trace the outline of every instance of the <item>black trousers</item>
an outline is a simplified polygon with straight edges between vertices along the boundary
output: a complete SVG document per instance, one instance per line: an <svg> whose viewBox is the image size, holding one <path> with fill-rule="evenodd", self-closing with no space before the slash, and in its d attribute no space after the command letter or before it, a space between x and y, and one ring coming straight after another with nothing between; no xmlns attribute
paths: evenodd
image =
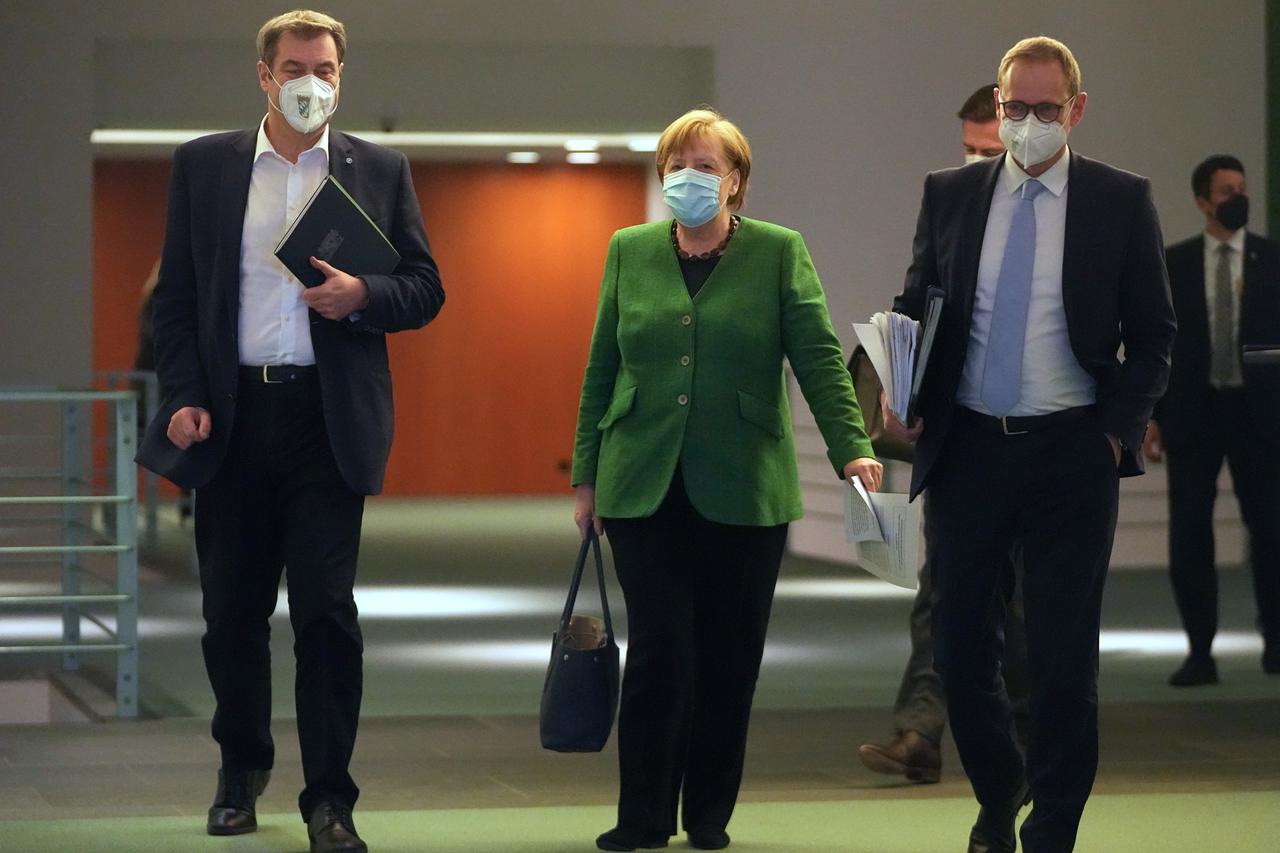
<svg viewBox="0 0 1280 853"><path fill-rule="evenodd" d="M1193 446L1170 448L1167 453L1170 516L1169 537L1171 579L1183 625L1188 635L1191 654L1209 655L1218 624L1218 598L1213 521L1218 476L1225 458L1231 473L1234 490L1249 537L1249 554L1260 626L1267 645L1280 644L1280 436L1276 436L1280 425L1255 423L1249 412L1244 389L1214 390L1206 414L1213 422L1202 431L1203 440Z"/></svg>
<svg viewBox="0 0 1280 853"><path fill-rule="evenodd" d="M674 835L678 802L683 791L682 823L686 831L724 829L732 815L742 776L749 719L777 577L786 540L787 524L768 527L726 525L705 520L690 504L678 469L666 498L654 515L646 518L609 518L604 522L628 614L628 639L618 727L620 782L618 825L648 838Z"/></svg>
<svg viewBox="0 0 1280 853"><path fill-rule="evenodd" d="M1072 850L1081 815L1093 784L1098 760L1097 678L1101 601L1116 523L1118 479L1113 451L1094 415L1026 435L1006 436L983 431L968 410L956 409L947 443L929 479L932 509L926 520L933 553L935 662L944 683L955 742L979 802L992 805L1007 803L1027 782L1035 805L1020 832L1027 853ZM1012 587L1007 554L1018 545L1023 550L1023 591L1030 693L1030 735L1025 763L1016 743L1009 700L1000 672L1004 599Z"/></svg>
<svg viewBox="0 0 1280 853"><path fill-rule="evenodd" d="M215 478L197 492L195 524L206 629L202 643L207 671L217 703L211 730L221 749L223 767L230 770L269 769L274 763L274 747L270 732L271 682L268 620L275 608L282 569L287 568L288 599L296 663L295 700L305 785L298 802L304 821L320 800L333 799L353 807L359 792L348 771L355 740L362 692L362 640L353 593L364 498L347 487L336 466L324 426L319 385L313 375L301 381L268 385L242 377L228 456Z"/></svg>
<svg viewBox="0 0 1280 853"><path fill-rule="evenodd" d="M919 584L910 614L910 653L894 706L894 725L897 732L915 731L936 743L940 742L945 730L947 707L941 680L934 666L934 644L932 632L933 585L930 563L932 550L926 521L925 554L919 575ZM1016 583L1005 601L1006 615L1003 625L1003 651L1001 672L1013 707L1015 723L1021 742L1027 737L1029 711L1025 630L1020 585ZM1022 576L1021 555L1016 553L1008 557L1011 566L1001 570L1001 576L1014 582ZM931 510L931 503L927 491L923 497L923 510L926 520Z"/></svg>

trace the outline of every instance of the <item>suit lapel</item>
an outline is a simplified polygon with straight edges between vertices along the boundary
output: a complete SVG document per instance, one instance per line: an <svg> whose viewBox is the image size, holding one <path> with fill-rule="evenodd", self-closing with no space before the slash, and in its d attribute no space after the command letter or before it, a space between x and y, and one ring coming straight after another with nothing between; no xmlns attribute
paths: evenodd
<svg viewBox="0 0 1280 853"><path fill-rule="evenodd" d="M967 210L961 221L958 248L960 282L964 288L963 299L965 324L964 335L967 341L975 298L982 250L994 190L1000 173L1004 166L1004 156L992 158L985 163L977 189L967 198Z"/></svg>
<svg viewBox="0 0 1280 853"><path fill-rule="evenodd" d="M1075 351L1075 341L1071 331L1076 327L1076 300L1085 296L1081 288L1081 264L1087 263L1091 257L1089 231L1091 220L1087 206L1091 199L1088 170L1074 151L1070 151L1068 164L1067 199L1063 240L1063 254L1061 279L1062 299L1069 337Z"/></svg>
<svg viewBox="0 0 1280 853"><path fill-rule="evenodd" d="M1251 333L1253 327L1250 321L1256 318L1261 321L1263 314L1258 310L1265 302L1255 305L1255 300L1258 296L1258 290L1266 285L1262 270L1256 241L1253 235L1246 232L1242 262L1242 282L1239 321L1237 334L1239 343L1250 343L1254 341L1254 337Z"/></svg>
<svg viewBox="0 0 1280 853"><path fill-rule="evenodd" d="M357 166L348 137L344 134L330 128L329 143L329 172L354 197L358 197L356 185Z"/></svg>
<svg viewBox="0 0 1280 853"><path fill-rule="evenodd" d="M213 278L221 288L232 330L238 329L240 278L240 262L243 226L257 137L257 129L246 131L233 139L223 158L218 203L218 248L215 256L217 265Z"/></svg>
<svg viewBox="0 0 1280 853"><path fill-rule="evenodd" d="M1189 291L1183 295L1184 301L1190 308L1192 316L1184 318L1179 315L1180 328L1185 321L1187 328L1182 333L1187 334L1195 330L1203 330L1206 342L1204 348L1208 349L1207 337L1209 333L1207 305L1208 299L1206 290L1207 284L1205 277L1206 255L1207 248L1203 235L1199 240L1198 250L1193 253L1195 261L1192 269L1187 272L1185 279Z"/></svg>

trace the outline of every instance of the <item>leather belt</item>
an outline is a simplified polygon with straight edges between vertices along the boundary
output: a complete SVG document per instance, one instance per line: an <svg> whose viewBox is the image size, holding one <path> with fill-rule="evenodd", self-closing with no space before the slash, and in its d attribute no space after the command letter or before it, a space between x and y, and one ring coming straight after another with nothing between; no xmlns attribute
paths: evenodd
<svg viewBox="0 0 1280 853"><path fill-rule="evenodd" d="M241 366L239 379L257 384L279 384L314 379L317 375L317 369L315 365L308 365L304 366L283 364L283 365Z"/></svg>
<svg viewBox="0 0 1280 853"><path fill-rule="evenodd" d="M1095 405L1086 405L1057 411L1041 415L997 417L980 413L964 407L958 407L958 415L962 420L975 426L982 432L1007 436L1024 435L1058 426L1088 417L1093 416L1096 410Z"/></svg>

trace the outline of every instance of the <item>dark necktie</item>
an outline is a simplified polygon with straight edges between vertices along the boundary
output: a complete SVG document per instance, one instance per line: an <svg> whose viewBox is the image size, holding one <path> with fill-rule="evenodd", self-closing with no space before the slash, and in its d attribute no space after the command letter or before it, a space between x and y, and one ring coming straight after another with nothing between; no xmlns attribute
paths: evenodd
<svg viewBox="0 0 1280 853"><path fill-rule="evenodd" d="M1234 289L1235 283L1231 268L1231 247L1224 243L1219 245L1214 297L1214 308L1212 370L1213 377L1219 385L1231 384L1235 373L1235 347Z"/></svg>

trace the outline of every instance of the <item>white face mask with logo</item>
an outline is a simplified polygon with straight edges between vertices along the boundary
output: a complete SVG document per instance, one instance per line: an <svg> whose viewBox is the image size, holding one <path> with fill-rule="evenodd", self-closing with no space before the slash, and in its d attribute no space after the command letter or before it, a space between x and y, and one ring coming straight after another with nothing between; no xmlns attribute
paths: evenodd
<svg viewBox="0 0 1280 853"><path fill-rule="evenodd" d="M979 153L966 153L964 156L964 164L969 165L980 162L988 158L987 156Z"/></svg>
<svg viewBox="0 0 1280 853"><path fill-rule="evenodd" d="M269 77L280 86L279 104L272 103L268 97L269 104L282 114L290 126L301 134L310 134L321 128L331 117L336 110L337 88L313 75L308 75L287 81L282 86L268 70Z"/></svg>
<svg viewBox="0 0 1280 853"><path fill-rule="evenodd" d="M1010 154L1026 169L1050 159L1067 141L1067 131L1063 124L1056 121L1046 123L1037 119L1032 113L1020 121L1014 121L1006 117L1001 120L999 134L1001 140Z"/></svg>

